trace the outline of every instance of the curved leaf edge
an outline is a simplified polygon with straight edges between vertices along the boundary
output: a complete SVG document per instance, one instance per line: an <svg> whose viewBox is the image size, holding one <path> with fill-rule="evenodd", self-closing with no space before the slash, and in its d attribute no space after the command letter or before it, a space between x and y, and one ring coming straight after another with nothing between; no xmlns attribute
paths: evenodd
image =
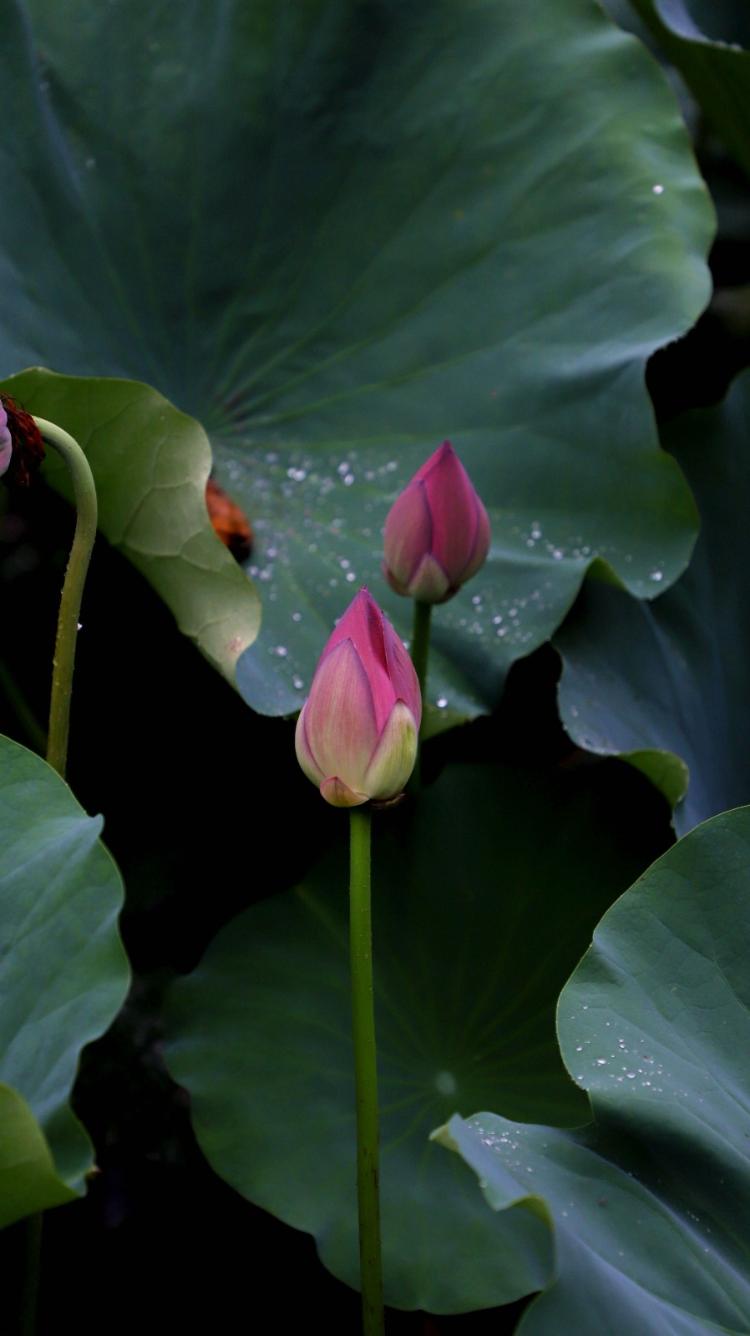
<svg viewBox="0 0 750 1336"><path fill-rule="evenodd" d="M50 1146L30 1107L21 1094L10 1086L0 1082L0 1224L1 1229L31 1215L75 1200L80 1194L71 1188L58 1174Z"/></svg>
<svg viewBox="0 0 750 1336"><path fill-rule="evenodd" d="M126 557L170 608L179 629L236 690L236 661L259 635L261 620L260 598L255 585L215 533L206 508L205 489L213 464L211 444L203 426L146 382L115 376L71 376L40 366L28 367L0 381L0 386L30 412L53 419L75 436L89 458L99 497L99 530L111 545ZM113 489L111 459L107 452L107 420L79 421L85 416L78 403L68 406L71 394L92 404L100 397L114 400L108 420L118 422L129 408L128 397L134 398L136 451L124 460L134 471L123 480L124 468L120 468L117 489ZM153 518L144 526L141 511L157 490L178 491L180 504L174 549L164 545L161 530ZM67 470L50 450L41 475L67 501L73 500ZM152 426L167 420L168 431L155 438L152 453L144 455L137 435L145 417ZM178 430L191 447L185 463L174 453L166 459L170 433ZM161 466L166 476L158 481L153 476ZM128 485L132 494L132 506L128 508ZM109 495L116 490L115 503L109 504Z"/></svg>

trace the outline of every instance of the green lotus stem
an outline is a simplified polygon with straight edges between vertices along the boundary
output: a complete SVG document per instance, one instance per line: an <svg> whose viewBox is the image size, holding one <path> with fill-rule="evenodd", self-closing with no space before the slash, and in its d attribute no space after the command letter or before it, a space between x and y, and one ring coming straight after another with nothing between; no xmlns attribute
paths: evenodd
<svg viewBox="0 0 750 1336"><path fill-rule="evenodd" d="M350 810L350 944L357 1131L357 1173L363 1336L383 1336L384 1328L379 1197L379 1130L372 952L371 905L371 820L369 810L358 807Z"/></svg>
<svg viewBox="0 0 750 1336"><path fill-rule="evenodd" d="M40 418L34 418L43 438L64 459L72 478L76 511L76 525L60 601L54 657L46 760L63 778L66 770L73 675L82 595L97 528L97 499L93 476L86 456L74 438L55 424Z"/></svg>
<svg viewBox="0 0 750 1336"><path fill-rule="evenodd" d="M62 456L72 476L76 514L76 525L61 596L55 644L46 757L48 763L64 778L66 770L73 675L82 595L97 529L97 499L93 476L85 455L75 439L54 423L35 417L36 424L46 442ZM32 1336L36 1333L43 1214L37 1212L26 1220L26 1250L22 1328L23 1336Z"/></svg>
<svg viewBox="0 0 750 1336"><path fill-rule="evenodd" d="M430 628L432 605L415 599L414 605L413 630L411 648L411 656L418 679L422 696L423 709L422 720L422 731L424 727L426 708L426 690L430 634Z"/></svg>

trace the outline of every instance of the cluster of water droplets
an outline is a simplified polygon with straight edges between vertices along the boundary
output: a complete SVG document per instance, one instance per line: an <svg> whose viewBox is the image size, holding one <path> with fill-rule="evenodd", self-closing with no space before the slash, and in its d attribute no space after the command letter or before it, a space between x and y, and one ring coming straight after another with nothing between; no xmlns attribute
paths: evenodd
<svg viewBox="0 0 750 1336"><path fill-rule="evenodd" d="M386 593L380 568L382 531L387 512L416 464L383 457L381 447L311 452L292 447L280 438L278 448L255 449L251 439L241 451L219 452L219 479L247 508L256 538L248 574L259 583L264 604L265 650L289 684L300 694L306 690L327 631L361 585L367 583L407 635L411 614L405 599L403 612ZM494 555L507 571L505 579L487 578L486 567L457 597L438 609L440 631L449 631L485 650L493 666L508 664L520 653L528 653L549 636L555 620L556 582L550 566L567 563L583 567L596 556L610 557L615 565L632 557L602 543L595 550L580 534L561 531L557 517L511 521L494 539ZM440 710L453 703L444 691L435 700ZM656 567L649 578L656 583L662 579L662 570ZM292 603L291 621L285 610Z"/></svg>
<svg viewBox="0 0 750 1336"><path fill-rule="evenodd" d="M682 1089L670 1070L666 1070L662 1057L654 1055L652 1044L644 1034L636 1037L617 1033L618 1025L609 1018L603 1021L604 1027L612 1031L611 1041L603 1050L600 1039L583 1038L574 1045L574 1051L581 1056L581 1066L587 1070L575 1072L575 1078L587 1091L593 1085L601 1089L601 1083L617 1085L650 1095L660 1095L667 1092L669 1097L703 1104L705 1098L694 1090ZM574 1012L569 1019L574 1022L584 1019ZM588 1004L582 1004L581 1011L588 1011Z"/></svg>

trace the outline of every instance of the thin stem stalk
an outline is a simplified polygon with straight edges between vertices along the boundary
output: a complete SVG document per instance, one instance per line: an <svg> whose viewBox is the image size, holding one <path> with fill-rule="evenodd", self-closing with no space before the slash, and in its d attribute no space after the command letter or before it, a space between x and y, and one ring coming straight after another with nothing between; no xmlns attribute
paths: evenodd
<svg viewBox="0 0 750 1336"><path fill-rule="evenodd" d="M35 421L44 439L64 460L72 477L76 515L76 525L61 596L54 653L49 722L46 755L47 762L64 778L66 770L73 675L82 595L97 529L97 499L93 476L85 455L75 439L54 423L37 417ZM23 1292L23 1336L33 1336L36 1331L43 1215L37 1212L26 1220L26 1251Z"/></svg>
<svg viewBox="0 0 750 1336"><path fill-rule="evenodd" d="M413 630L411 648L411 656L418 679L422 696L423 708L426 704L426 693L432 605L415 600L414 605ZM423 725L424 723L424 708L423 709Z"/></svg>
<svg viewBox="0 0 750 1336"><path fill-rule="evenodd" d="M379 1132L372 948L371 907L371 819L369 809L358 808L350 811L350 941L357 1131L357 1175L359 1218L360 1267L364 1336L384 1336L379 1198Z"/></svg>
<svg viewBox="0 0 750 1336"><path fill-rule="evenodd" d="M97 500L93 476L85 454L74 438L55 424L37 417L36 423L45 440L64 459L72 478L76 511L76 525L60 601L54 656L46 760L64 778L67 760L73 675L82 595L97 528Z"/></svg>

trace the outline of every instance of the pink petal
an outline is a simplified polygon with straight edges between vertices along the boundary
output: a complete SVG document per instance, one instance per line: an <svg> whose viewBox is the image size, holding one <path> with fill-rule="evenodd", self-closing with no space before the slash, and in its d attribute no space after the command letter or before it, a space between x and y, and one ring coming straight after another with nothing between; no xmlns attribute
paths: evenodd
<svg viewBox="0 0 750 1336"><path fill-rule="evenodd" d="M324 655L315 673L305 711L305 726L307 746L320 772L327 777L336 776L357 791L378 739L372 690L360 656L351 639L345 639Z"/></svg>
<svg viewBox="0 0 750 1336"><path fill-rule="evenodd" d="M328 652L338 644L345 640L351 640L357 649L367 642L368 634L368 605L373 601L366 588L361 588L339 620L328 640L321 656L321 662Z"/></svg>
<svg viewBox="0 0 750 1336"><path fill-rule="evenodd" d="M462 581L463 573L474 549L478 527L477 495L462 464L449 442L445 442L433 458L433 462L423 478L433 523L432 554L446 572L451 586L456 588Z"/></svg>
<svg viewBox="0 0 750 1336"><path fill-rule="evenodd" d="M309 743L307 734L306 721L307 704L305 704L298 718L295 733L295 748L297 759L305 775L314 783L319 786L325 777L318 765Z"/></svg>
<svg viewBox="0 0 750 1336"><path fill-rule="evenodd" d="M385 562L381 562L381 571L390 587L398 594L402 596L410 596L408 586L398 581L392 572L387 566Z"/></svg>
<svg viewBox="0 0 750 1336"><path fill-rule="evenodd" d="M422 557L431 550L433 527L423 482L417 478L411 482L395 501L386 519L384 533L384 554L386 567L398 583L407 586Z"/></svg>
<svg viewBox="0 0 750 1336"><path fill-rule="evenodd" d="M10 464L12 455L12 439L7 423L7 412L0 401L0 477L6 472Z"/></svg>
<svg viewBox="0 0 750 1336"><path fill-rule="evenodd" d="M474 548L467 565L464 570L462 578L462 583L466 582L479 570L486 560L491 541L491 532L488 514L481 500L476 495L477 514L478 520Z"/></svg>
<svg viewBox="0 0 750 1336"><path fill-rule="evenodd" d="M455 452L450 441L446 440L440 445L418 470L412 481L416 481L427 477L437 465L441 464L446 458L455 457Z"/></svg>
<svg viewBox="0 0 750 1336"><path fill-rule="evenodd" d="M367 678L371 693L378 735L388 719L396 698L390 679L384 637L385 618L379 607L365 587L357 595L342 618L329 642L329 646L341 640L342 635L351 641L357 651Z"/></svg>
<svg viewBox="0 0 750 1336"><path fill-rule="evenodd" d="M6 442L0 434L0 478L6 473L10 465L12 456L12 444L9 438Z"/></svg>
<svg viewBox="0 0 750 1336"><path fill-rule="evenodd" d="M419 682L411 659L398 635L387 618L383 617L384 627L385 648L388 662L390 680L395 699L404 702L416 721L417 731L421 722L422 704Z"/></svg>

